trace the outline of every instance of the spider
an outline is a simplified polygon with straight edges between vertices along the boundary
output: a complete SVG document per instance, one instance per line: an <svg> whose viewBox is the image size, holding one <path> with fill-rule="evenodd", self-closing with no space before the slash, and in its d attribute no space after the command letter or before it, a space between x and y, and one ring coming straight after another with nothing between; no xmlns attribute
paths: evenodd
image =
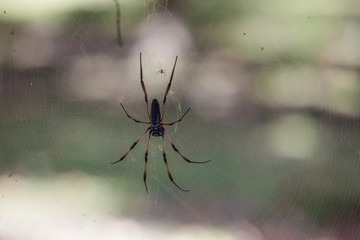
<svg viewBox="0 0 360 240"><path fill-rule="evenodd" d="M164 69L160 69L158 72L158 73L165 74L165 70Z"/></svg>
<svg viewBox="0 0 360 240"><path fill-rule="evenodd" d="M201 164L206 163L212 161L210 160L202 162L191 161L187 158L177 149L163 126L171 126L176 123L180 122L188 112L191 108L188 108L181 118L173 122L169 123L164 123L162 122L164 115L165 108L166 98L170 89L172 81L177 60L177 55L175 61L169 82L164 96L162 109L162 113L160 113L160 107L159 103L157 99L153 99L151 106L151 112L149 113L147 94L143 80L142 62L141 53L140 54L140 77L142 89L144 93L147 113L150 121L146 122L137 120L128 114L124 106L120 102L120 104L128 118L133 119L136 123L147 124L151 124L131 146L129 150L118 160L111 164L115 164L123 160L136 145L144 135L148 132L148 136L145 154L145 166L143 178L145 186L146 191L148 194L148 190L146 180L146 176L147 162L149 142L151 136L158 137L162 137L162 143L163 159L166 166L168 176L174 185L182 191L186 192L190 191L182 188L177 185L173 179L168 167L165 150L165 145L164 136L166 136L172 147L174 151L178 153L183 159L189 163L196 163Z"/></svg>

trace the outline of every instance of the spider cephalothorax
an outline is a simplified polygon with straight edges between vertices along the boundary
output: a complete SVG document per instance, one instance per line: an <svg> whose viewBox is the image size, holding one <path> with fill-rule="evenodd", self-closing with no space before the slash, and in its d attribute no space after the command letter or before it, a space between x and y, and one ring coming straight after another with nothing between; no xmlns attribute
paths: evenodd
<svg viewBox="0 0 360 240"><path fill-rule="evenodd" d="M147 162L149 142L151 135L157 137L161 136L162 140L163 158L165 163L169 179L182 191L189 191L181 188L175 183L171 174L169 170L166 158L164 136L165 134L170 143L174 151L175 151L186 161L190 163L206 163L210 161L201 162L191 161L182 155L175 146L163 126L170 126L181 121L190 109L190 108L183 114L181 118L173 122L169 123L163 123L162 121L164 116L165 108L166 98L171 86L172 81L177 60L178 57L176 57L173 69L171 75L170 80L165 93L163 101L162 114L160 111L160 107L159 103L157 99L153 99L151 106L151 113L149 113L148 104L147 94L143 80L142 64L141 53L140 54L140 75L141 85L145 96L145 100L147 112L147 114L150 120L149 122L139 121L129 115L123 105L120 103L127 116L133 120L138 123L147 124L151 124L131 146L130 149L117 161L111 163L115 164L123 160L136 145L145 134L149 131L147 143L146 148L145 157L144 182L147 193L148 191L146 181L146 176Z"/></svg>

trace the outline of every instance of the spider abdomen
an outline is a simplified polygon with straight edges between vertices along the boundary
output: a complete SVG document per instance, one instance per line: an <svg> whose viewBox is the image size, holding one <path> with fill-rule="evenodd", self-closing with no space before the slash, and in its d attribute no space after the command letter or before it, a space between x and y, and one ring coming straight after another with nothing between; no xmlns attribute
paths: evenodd
<svg viewBox="0 0 360 240"><path fill-rule="evenodd" d="M158 99L153 99L151 106L150 121L150 122L152 126L160 126L161 119L159 118L161 117L160 110L160 106L158 101L156 100Z"/></svg>

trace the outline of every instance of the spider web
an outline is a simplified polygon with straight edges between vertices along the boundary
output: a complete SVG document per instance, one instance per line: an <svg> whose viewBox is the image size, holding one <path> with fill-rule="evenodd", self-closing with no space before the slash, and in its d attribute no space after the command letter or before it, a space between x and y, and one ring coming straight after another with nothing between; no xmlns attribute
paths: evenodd
<svg viewBox="0 0 360 240"><path fill-rule="evenodd" d="M115 3L111 1L4 1L0 9L0 144L0 239L113 239L118 238L155 239L358 239L360 235L359 206L359 75L359 52L356 47L360 37L355 2L274 1L264 4L259 1L187 1L153 0L131 1L119 0L121 15L120 21L123 46L116 44ZM129 114L139 120L148 121L140 82L139 57L142 51L144 81L150 103L155 98L162 102L176 56L178 60L171 89L168 95L164 122L171 122L180 118L189 106L190 111L181 122L166 129L179 151L193 161L213 160L206 164L188 164L174 151L166 140L166 152L170 171L177 185L192 191L183 194L168 178L162 156L161 138L150 137L147 175L148 195L143 183L145 136L122 162L110 165L125 153L147 126L128 119L119 104L123 103Z"/></svg>

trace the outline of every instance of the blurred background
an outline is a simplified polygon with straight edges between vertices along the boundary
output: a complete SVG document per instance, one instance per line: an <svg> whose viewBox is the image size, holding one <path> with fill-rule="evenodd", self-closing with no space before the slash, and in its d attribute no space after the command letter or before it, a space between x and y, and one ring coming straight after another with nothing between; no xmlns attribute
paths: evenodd
<svg viewBox="0 0 360 240"><path fill-rule="evenodd" d="M118 42L116 28L116 4L110 0L64 1L2 0L0 6L0 239L45 239L231 239L254 240L291 239L332 240L360 239L360 138L358 133L360 129L360 47L360 2L352 0L283 1L217 0L119 0L122 46ZM166 142L166 151L170 170L177 184L190 192L181 192L168 178L162 156L161 138L152 137L149 146L147 194L143 183L145 136L124 161L114 165L109 163L119 159L147 127L126 117L119 103L123 103L130 115L140 120L148 120L140 82L139 52L142 52L144 79L150 103L154 97L162 101L176 56L178 60L164 118L165 122L175 121L191 106L190 111L181 123L166 128L177 148L192 161L213 160L206 164L188 164Z"/></svg>

